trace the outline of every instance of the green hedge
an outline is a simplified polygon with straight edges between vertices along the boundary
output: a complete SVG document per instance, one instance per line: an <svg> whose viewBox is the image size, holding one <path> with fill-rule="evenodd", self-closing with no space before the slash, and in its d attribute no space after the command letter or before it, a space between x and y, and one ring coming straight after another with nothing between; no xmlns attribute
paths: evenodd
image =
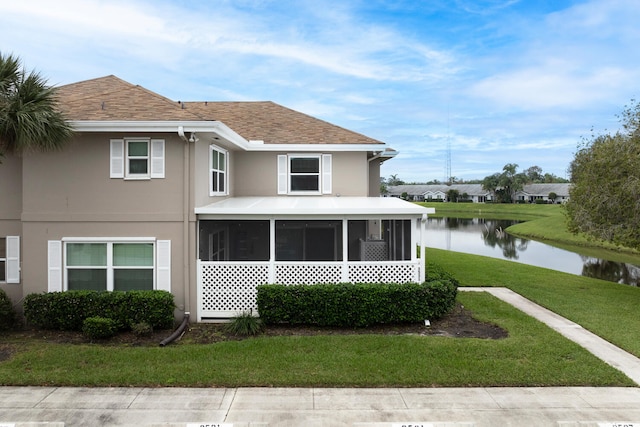
<svg viewBox="0 0 640 427"><path fill-rule="evenodd" d="M11 328L15 326L16 320L16 313L11 300L3 289L0 289L0 330L6 330Z"/></svg>
<svg viewBox="0 0 640 427"><path fill-rule="evenodd" d="M259 285L257 293L257 305L261 320L267 324L279 324L331 326L344 327L364 327L377 324L406 323L420 322L426 319L437 319L451 310L454 306L457 293L457 281L445 272L433 273L425 283L409 283L405 284L387 283L353 283L302 285Z"/></svg>
<svg viewBox="0 0 640 427"><path fill-rule="evenodd" d="M137 291L115 292L77 291L47 293L27 295L24 301L24 314L27 322L36 326L47 329L68 330L82 330L84 320L90 317L103 317L112 319L119 330L130 329L133 324L144 322L149 324L158 329L169 329L173 327L175 306L172 293L164 291Z"/></svg>

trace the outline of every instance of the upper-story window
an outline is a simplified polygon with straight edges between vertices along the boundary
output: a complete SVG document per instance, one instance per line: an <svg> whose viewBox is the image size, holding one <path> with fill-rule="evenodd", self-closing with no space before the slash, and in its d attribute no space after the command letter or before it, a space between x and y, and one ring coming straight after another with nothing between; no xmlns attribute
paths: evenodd
<svg viewBox="0 0 640 427"><path fill-rule="evenodd" d="M138 179L164 178L165 174L165 141L160 139L142 138L125 138L123 139L112 139L110 142L110 178Z"/></svg>
<svg viewBox="0 0 640 427"><path fill-rule="evenodd" d="M228 152L217 147L211 144L210 149L210 196L223 195L228 195L228 180L227 182L228 174Z"/></svg>
<svg viewBox="0 0 640 427"><path fill-rule="evenodd" d="M323 194L331 194L332 190L332 169L331 164L332 158L330 154L289 154L289 155L278 155L278 194L314 195Z"/></svg>

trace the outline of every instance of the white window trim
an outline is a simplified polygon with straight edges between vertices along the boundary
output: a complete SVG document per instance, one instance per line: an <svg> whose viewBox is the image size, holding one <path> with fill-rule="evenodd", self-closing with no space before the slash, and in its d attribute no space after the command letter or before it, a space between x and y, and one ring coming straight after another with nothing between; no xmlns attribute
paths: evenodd
<svg viewBox="0 0 640 427"><path fill-rule="evenodd" d="M67 237L60 240L48 241L48 292L67 291L68 287L66 257L66 244L71 243L105 243L111 246L107 258L107 290L113 290L113 274L112 245L120 243L150 243L154 244L153 266L148 268L153 269L153 289L171 292L171 240L160 240L153 237L117 237L113 238L101 237Z"/></svg>
<svg viewBox="0 0 640 427"><path fill-rule="evenodd" d="M151 149L151 145L150 138L125 138L124 156L125 166L125 179L130 180L145 180L150 179L151 175L151 157L150 153ZM147 156L129 156L129 144L133 142L145 142L147 145ZM130 173L130 160L142 160L146 160L147 166L147 173Z"/></svg>
<svg viewBox="0 0 640 427"><path fill-rule="evenodd" d="M209 146L209 192L209 196L225 196L229 194L229 152L213 144ZM214 170L213 165L212 156L213 152L216 152L224 154L224 163L225 170L223 171L224 175L224 191L214 191L213 189L212 174ZM222 172L218 169L215 170L219 173Z"/></svg>
<svg viewBox="0 0 640 427"><path fill-rule="evenodd" d="M146 180L165 177L165 140L161 139L156 139L136 137L126 137L122 139L114 139L110 140L110 178L123 178L126 180ZM147 156L137 157L129 157L128 152L128 143L138 141L142 141L147 142L148 151ZM130 159L136 158L145 158L147 161L147 173L143 174L133 174L129 172Z"/></svg>
<svg viewBox="0 0 640 427"><path fill-rule="evenodd" d="M305 195L311 195L332 194L332 154L306 153L292 153L284 155L278 155L277 160L277 181L277 190L278 194ZM318 178L318 191L295 191L291 189L291 161L296 158L313 158L318 159L319 166L319 170L317 174Z"/></svg>

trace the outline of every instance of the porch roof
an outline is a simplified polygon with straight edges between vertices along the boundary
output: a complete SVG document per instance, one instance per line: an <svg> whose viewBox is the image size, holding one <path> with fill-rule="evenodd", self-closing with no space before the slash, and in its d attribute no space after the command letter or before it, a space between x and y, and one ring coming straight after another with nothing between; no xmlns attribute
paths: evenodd
<svg viewBox="0 0 640 427"><path fill-rule="evenodd" d="M366 197L238 197L236 198L229 198L201 207L195 208L195 213L203 215L237 215L241 216L256 215L301 216L359 215L370 216L380 215L391 216L404 216L419 217L425 214L435 214L435 209L421 206L396 198Z"/></svg>

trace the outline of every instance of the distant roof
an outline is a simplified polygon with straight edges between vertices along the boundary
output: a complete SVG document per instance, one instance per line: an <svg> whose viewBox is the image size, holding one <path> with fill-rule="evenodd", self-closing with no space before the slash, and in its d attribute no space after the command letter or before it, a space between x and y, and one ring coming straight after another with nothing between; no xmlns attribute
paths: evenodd
<svg viewBox="0 0 640 427"><path fill-rule="evenodd" d="M61 109L68 119L75 121L220 121L247 140L261 141L266 144L385 144L380 141L285 107L269 101L255 102L177 102L112 75L57 87Z"/></svg>
<svg viewBox="0 0 640 427"><path fill-rule="evenodd" d="M406 192L410 196L424 195L429 192L441 192L445 193L452 189L456 190L461 194L467 194L471 196L478 195L488 195L490 192L482 188L482 184L454 184L450 185L442 184L408 184L404 185L390 186L387 188L389 195L401 195ZM571 183L538 183L536 184L526 184L521 192L531 195L539 195L546 196L553 191L559 196L563 196L568 197Z"/></svg>
<svg viewBox="0 0 640 427"><path fill-rule="evenodd" d="M445 193L450 190L455 189L461 194L465 193L471 196L476 195L486 195L490 193L488 190L483 190L481 184L454 184L450 185L442 184L407 184L405 185L389 186L387 190L391 195L400 195L405 192L411 196L422 195L428 192L440 192Z"/></svg>

